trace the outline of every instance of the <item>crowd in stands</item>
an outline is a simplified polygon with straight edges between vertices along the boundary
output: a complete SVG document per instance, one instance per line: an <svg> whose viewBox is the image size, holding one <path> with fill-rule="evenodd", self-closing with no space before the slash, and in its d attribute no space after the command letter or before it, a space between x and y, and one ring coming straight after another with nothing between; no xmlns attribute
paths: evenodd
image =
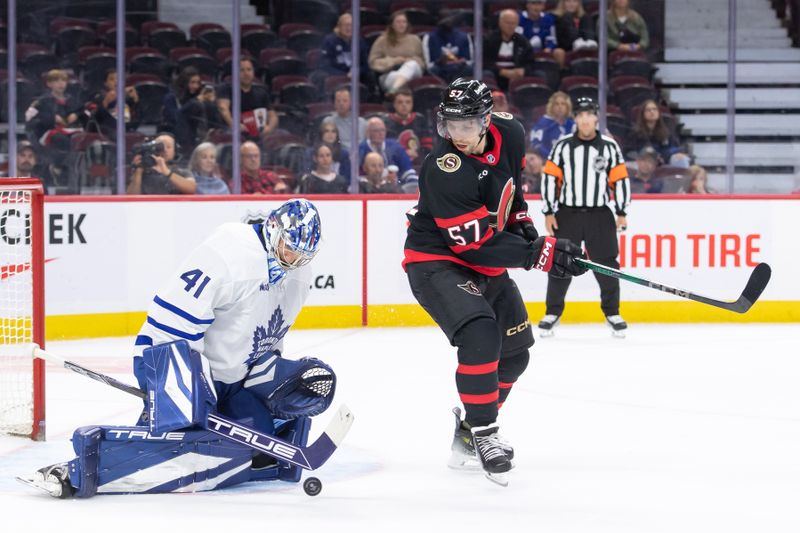
<svg viewBox="0 0 800 533"><path fill-rule="evenodd" d="M404 0L362 2L358 59L352 55L353 19L336 1L336 18L320 16L310 23L277 12L273 25L242 25L242 57L232 58L229 33L217 23L194 24L188 37L173 24L154 20L127 29L125 109L118 111L111 21L56 18L49 23L54 36L67 27L81 27L95 36L68 50L62 38L49 45L19 42L20 74L41 92L23 91L20 96L27 140L18 144L17 175L37 171L53 193L79 193L104 184L111 193L115 179L116 122L124 119L128 153L126 162L127 194L229 194L233 189L232 160L240 157L242 193L346 194L350 188L351 152L358 154L361 193L415 193L420 166L437 141L435 109L448 82L473 73L474 55L472 1L430 3ZM496 111L510 112L525 124L530 138L525 180L527 192L538 193L542 169L555 140L573 130L572 101L583 95L598 96L597 0L532 0L516 2L486 2L482 78L493 90ZM680 176L695 192L707 190L680 139L679 125L654 86L647 21L624 0L610 0L607 21L609 55L608 132L622 144L639 191L658 192L657 180L666 176ZM359 66L359 113L354 140L352 128L350 75L355 61ZM231 66L239 60L241 124L233 124ZM232 152L231 128L240 129L242 142L239 155ZM57 53L74 61L59 61Z"/></svg>

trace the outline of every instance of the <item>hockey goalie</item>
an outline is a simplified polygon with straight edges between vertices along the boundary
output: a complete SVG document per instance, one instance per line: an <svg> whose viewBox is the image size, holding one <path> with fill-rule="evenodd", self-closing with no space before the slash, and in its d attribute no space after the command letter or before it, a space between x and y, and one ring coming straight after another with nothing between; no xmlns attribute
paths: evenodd
<svg viewBox="0 0 800 533"><path fill-rule="evenodd" d="M42 468L23 481L59 498L90 497L96 494L187 492L213 490L255 480L300 481L301 467L281 459L281 451L305 447L312 417L328 409L335 393L336 377L330 366L315 358L292 360L282 357L283 341L308 296L311 276L309 264L318 251L322 227L316 207L305 199L291 199L272 212L264 223L225 223L192 252L152 299L145 322L136 338L133 362L134 372L144 396L144 408L135 426L90 426L76 429L72 438L76 458ZM235 422L230 435L222 435L208 424L215 414ZM275 436L260 452L254 438L241 439L242 435Z"/></svg>

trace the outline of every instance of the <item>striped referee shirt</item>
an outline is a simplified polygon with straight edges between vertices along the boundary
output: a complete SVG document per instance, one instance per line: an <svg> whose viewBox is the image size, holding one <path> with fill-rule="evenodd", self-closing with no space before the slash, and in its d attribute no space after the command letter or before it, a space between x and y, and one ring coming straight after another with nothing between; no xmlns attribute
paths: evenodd
<svg viewBox="0 0 800 533"><path fill-rule="evenodd" d="M556 142L551 151L545 166L541 189L544 205L542 210L544 214L553 214L559 205L573 207L603 207L609 203L609 191L613 189L616 215L625 216L630 200L630 182L620 148L614 139L598 133L593 140L588 141L579 139L576 134L569 135Z"/></svg>

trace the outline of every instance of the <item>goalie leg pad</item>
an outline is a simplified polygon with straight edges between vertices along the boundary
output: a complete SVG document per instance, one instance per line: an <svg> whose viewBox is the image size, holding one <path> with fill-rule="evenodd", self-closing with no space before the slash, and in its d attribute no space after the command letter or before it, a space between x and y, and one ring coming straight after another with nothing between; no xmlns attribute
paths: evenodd
<svg viewBox="0 0 800 533"><path fill-rule="evenodd" d="M245 389L262 399L272 414L277 418L292 419L302 416L314 416L323 412L330 406L335 393L336 377L331 367L318 359L308 357L297 360L285 359L274 353L262 363L254 365L244 382Z"/></svg>
<svg viewBox="0 0 800 533"><path fill-rule="evenodd" d="M215 390L211 383L211 373L208 361L196 351L191 349L185 340L152 346L144 350L143 355L147 395L147 411L150 431L154 433L162 433L204 424L207 414L216 407L217 399Z"/></svg>
<svg viewBox="0 0 800 533"><path fill-rule="evenodd" d="M156 493L207 491L224 488L248 481L279 480L299 482L302 469L281 462L270 468L256 470L252 468L253 449L202 430L153 433L140 426L90 426L79 428L74 432L72 440L77 457L69 462L70 483L75 490L74 497L85 498L98 494ZM306 416L295 420L277 422L278 436L298 446L305 446L311 422Z"/></svg>

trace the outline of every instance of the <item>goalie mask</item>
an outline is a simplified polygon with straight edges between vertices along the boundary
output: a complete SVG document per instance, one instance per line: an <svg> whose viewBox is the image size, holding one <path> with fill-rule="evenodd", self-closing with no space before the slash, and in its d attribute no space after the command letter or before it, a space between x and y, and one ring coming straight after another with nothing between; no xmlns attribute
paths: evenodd
<svg viewBox="0 0 800 533"><path fill-rule="evenodd" d="M485 118L491 111L493 107L493 99L490 88L482 81L464 78L458 78L449 85L445 92L445 96L439 107L437 115L437 131L442 138L450 139L457 136L482 136L486 133Z"/></svg>
<svg viewBox="0 0 800 533"><path fill-rule="evenodd" d="M289 200L271 213L264 225L265 239L270 245L275 259L284 271L291 270L307 264L311 261L318 251L321 234L321 222L316 207L306 199L301 198Z"/></svg>

